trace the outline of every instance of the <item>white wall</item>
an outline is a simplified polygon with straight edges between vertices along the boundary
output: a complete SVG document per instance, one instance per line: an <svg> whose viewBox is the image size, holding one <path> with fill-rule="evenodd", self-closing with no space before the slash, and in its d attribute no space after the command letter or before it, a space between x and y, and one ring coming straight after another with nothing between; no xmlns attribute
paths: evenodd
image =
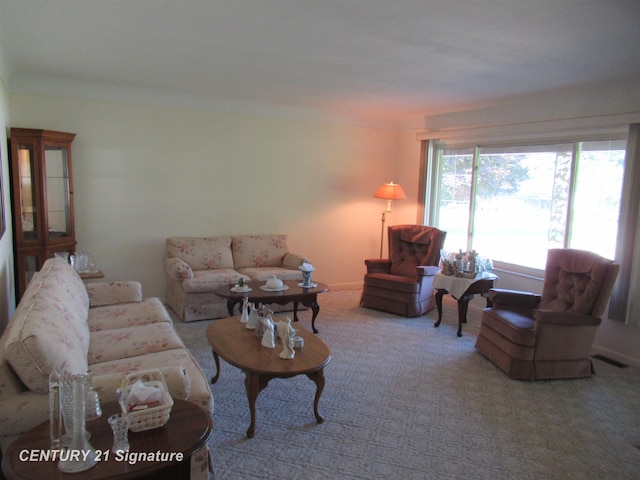
<svg viewBox="0 0 640 480"><path fill-rule="evenodd" d="M251 233L289 233L291 250L308 256L317 267L316 277L335 288L359 286L364 272L363 258L379 255L380 213L387 204L371 197L379 184L393 179L404 182L413 199L389 217L389 224L414 222L417 181L411 167L400 179L394 175L400 164L418 162L415 132L409 138L414 148L399 149L397 132L244 115L33 95L11 94L10 99L12 126L67 131L78 134L72 146L76 228L79 250L87 250L105 272L107 280L134 279L142 281L145 295L165 297L165 281L163 263L165 237L176 235L217 235Z"/></svg>
<svg viewBox="0 0 640 480"><path fill-rule="evenodd" d="M0 49L0 126L0 164L2 195L2 203L4 207L4 215L6 230L0 239L0 333L4 329L15 308L13 253L12 234L10 203L9 159L5 127L9 122L9 104L6 73L2 56L2 52Z"/></svg>

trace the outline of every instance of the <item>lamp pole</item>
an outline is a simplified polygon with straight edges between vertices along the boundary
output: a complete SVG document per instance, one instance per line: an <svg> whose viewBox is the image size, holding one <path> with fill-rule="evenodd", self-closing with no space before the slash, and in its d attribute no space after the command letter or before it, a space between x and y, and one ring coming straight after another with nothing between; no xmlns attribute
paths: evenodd
<svg viewBox="0 0 640 480"><path fill-rule="evenodd" d="M391 212L391 201L405 199L407 198L405 193L401 186L392 181L388 183L382 184L374 194L374 198L379 198L387 200L387 210L382 211L381 222L380 260L382 259L385 222L386 218L386 214Z"/></svg>
<svg viewBox="0 0 640 480"><path fill-rule="evenodd" d="M387 211L385 210L386 211L382 211L382 215L381 219L382 225L381 233L380 248L380 257L378 258L382 259L383 247L384 231L385 219Z"/></svg>

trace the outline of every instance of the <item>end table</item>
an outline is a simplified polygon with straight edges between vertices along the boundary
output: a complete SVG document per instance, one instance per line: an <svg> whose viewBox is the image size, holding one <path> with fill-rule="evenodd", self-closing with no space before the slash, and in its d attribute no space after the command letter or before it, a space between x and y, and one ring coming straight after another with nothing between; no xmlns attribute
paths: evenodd
<svg viewBox="0 0 640 480"><path fill-rule="evenodd" d="M458 327L457 336L462 337L462 324L466 322L466 317L469 301L474 298L474 295L478 294L487 299L487 306L489 306L488 293L493 286L498 278L495 274L484 272L473 278L467 278L448 276L441 273L436 274L433 285L436 292L436 304L438 312L438 319L434 326L438 328L442 319L442 297L449 292L457 301L458 305Z"/></svg>

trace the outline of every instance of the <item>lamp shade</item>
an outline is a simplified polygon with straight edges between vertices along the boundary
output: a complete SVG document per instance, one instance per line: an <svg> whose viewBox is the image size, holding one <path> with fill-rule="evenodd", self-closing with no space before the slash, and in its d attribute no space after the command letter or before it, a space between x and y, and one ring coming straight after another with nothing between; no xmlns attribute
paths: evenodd
<svg viewBox="0 0 640 480"><path fill-rule="evenodd" d="M377 190L372 197L388 200L403 200L407 198L407 197L402 187L398 184L395 184L392 180L392 182L382 184Z"/></svg>

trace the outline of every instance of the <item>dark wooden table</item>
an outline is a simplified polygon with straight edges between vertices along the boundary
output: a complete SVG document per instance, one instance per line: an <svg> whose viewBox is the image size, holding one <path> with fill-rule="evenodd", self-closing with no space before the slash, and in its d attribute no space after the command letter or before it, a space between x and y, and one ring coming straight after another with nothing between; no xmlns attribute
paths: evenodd
<svg viewBox="0 0 640 480"><path fill-rule="evenodd" d="M466 318L469 301L473 299L477 293L487 299L487 306L489 306L488 293L490 289L494 286L497 276L489 276L485 278L476 279L456 278L455 281L459 281L468 286L458 298L452 295L457 300L458 308L458 327L457 336L462 337L462 324L467 322ZM433 326L438 327L442 319L442 298L445 294L449 293L447 289L435 287L438 282L434 282L434 286L436 291L436 303L438 314L438 319Z"/></svg>
<svg viewBox="0 0 640 480"><path fill-rule="evenodd" d="M314 413L317 423L325 421L318 411L318 404L325 384L324 367L331 362L331 352L324 342L304 328L296 327L297 335L304 339L304 347L295 350L295 358L287 360L278 357L283 348L280 340L276 340L276 347L272 349L261 345L262 338L255 335L255 331L247 329L240 321L240 315L213 321L206 330L206 335L211 346L217 372L210 382L216 383L220 374L220 357L245 373L245 384L251 417L250 425L246 436L252 438L255 432L256 414L255 405L259 393L266 388L270 380L276 378L289 378L303 374L316 383L316 392L314 400ZM278 321L278 317L273 317L274 323Z"/></svg>
<svg viewBox="0 0 640 480"><path fill-rule="evenodd" d="M3 471L9 480L18 479L45 480L60 479L70 479L79 480L152 478L163 479L187 479L190 475L190 456L206 444L212 430L212 422L210 416L200 407L190 402L174 399L174 403L169 421L162 427L142 432L129 432L130 455L142 452L182 453L182 461L173 460L168 462L154 461L130 461L133 457L117 459L111 449L113 445L113 433L107 421L109 416L121 410L116 402L107 402L102 405L103 413L99 419L87 423L87 429L91 435L89 442L98 453L100 460L94 467L79 473L63 473L57 468L58 461L25 461L25 452L45 453L49 448L49 421L45 422L22 434L8 449L7 454L3 459Z"/></svg>
<svg viewBox="0 0 640 480"><path fill-rule="evenodd" d="M320 282L313 282L314 287L307 288L299 286L300 280L286 280L282 282L289 287L287 290L277 291L266 291L260 288L265 283L255 281L246 283L252 290L248 292L234 292L230 289L235 285L227 285L214 289L214 293L223 298L227 299L227 307L230 316L234 315L234 309L236 305L241 305L244 298L247 297L250 302L256 303L285 305L291 302L294 304L294 322L298 321L297 311L299 303L312 310L312 329L314 333L319 333L314 324L320 309L317 299L318 294L328 291L328 286Z"/></svg>

